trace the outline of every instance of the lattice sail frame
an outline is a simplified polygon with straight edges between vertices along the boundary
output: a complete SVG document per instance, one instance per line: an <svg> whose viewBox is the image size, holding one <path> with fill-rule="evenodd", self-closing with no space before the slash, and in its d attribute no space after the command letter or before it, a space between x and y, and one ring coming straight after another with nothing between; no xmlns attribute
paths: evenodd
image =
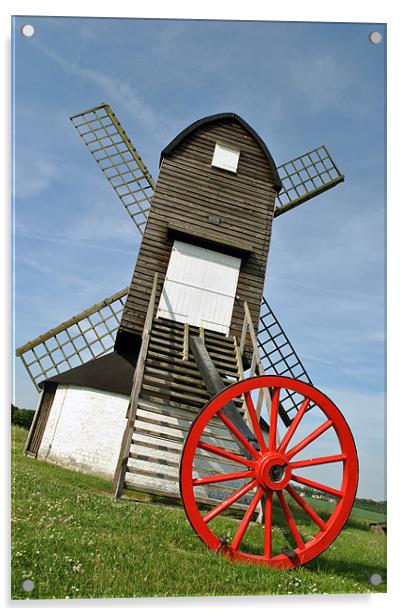
<svg viewBox="0 0 404 616"><path fill-rule="evenodd" d="M99 106L73 116L70 118L78 133L114 190L140 232L143 233L155 187L155 183L147 168L112 110L108 104L104 103Z"/></svg>
<svg viewBox="0 0 404 616"><path fill-rule="evenodd" d="M262 363L265 370L265 374L273 374L290 377L307 383L311 385L313 384L308 374L286 334L269 305L266 299L263 297L259 325L257 335L259 349ZM280 404L290 421L292 420L302 401L302 399L296 391L290 391L286 389L282 389Z"/></svg>
<svg viewBox="0 0 404 616"><path fill-rule="evenodd" d="M95 305L17 349L16 354L22 361L36 389L40 391L38 384L42 381L103 355L113 350L115 337L119 324L128 291L126 287ZM258 344L262 361L266 372L300 379L312 385L312 383L303 365L265 298L263 298L258 333ZM285 391L281 404L289 417L297 409L299 404L298 397Z"/></svg>
<svg viewBox="0 0 404 616"><path fill-rule="evenodd" d="M323 145L278 167L277 168L283 187L278 195L275 207L274 217L278 216L295 207L330 189L340 183L344 181L344 177L336 165L329 153L326 147Z"/></svg>
<svg viewBox="0 0 404 616"><path fill-rule="evenodd" d="M114 340L128 289L126 288L114 294L69 320L20 347L16 351L36 388L41 380L53 376L113 350ZM110 106L104 103L70 117L78 133L129 214L142 236L145 227L155 187L155 182ZM274 218L342 182L344 178L335 164L325 146L321 146L276 168L284 185L276 200ZM284 372L278 370L279 363L272 361L273 353L289 347L278 344L283 338L292 350L302 369L303 380L311 382L278 321L264 298L261 313L259 336L259 344L265 368L276 373L294 376L295 365ZM289 414L296 408L297 402L291 395L289 400L281 401ZM282 337L277 343L278 335L274 333L273 340L269 334L276 322ZM268 342L271 338L274 351L269 351ZM111 311L104 320L103 309ZM85 347L77 346L82 339L86 342Z"/></svg>
<svg viewBox="0 0 404 616"><path fill-rule="evenodd" d="M16 355L20 357L36 389L40 391L38 384L44 380L83 364L112 350L114 346L115 335L118 329L128 289L128 287L106 298L101 302L84 311L22 346L16 350Z"/></svg>

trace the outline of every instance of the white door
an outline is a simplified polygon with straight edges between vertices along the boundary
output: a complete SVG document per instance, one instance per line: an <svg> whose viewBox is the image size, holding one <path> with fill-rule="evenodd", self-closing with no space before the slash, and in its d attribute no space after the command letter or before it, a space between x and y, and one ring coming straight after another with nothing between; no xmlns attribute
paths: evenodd
<svg viewBox="0 0 404 616"><path fill-rule="evenodd" d="M228 334L230 325L238 279L241 260L235 257L179 241L174 241L163 289L158 309L157 316L206 328Z"/></svg>

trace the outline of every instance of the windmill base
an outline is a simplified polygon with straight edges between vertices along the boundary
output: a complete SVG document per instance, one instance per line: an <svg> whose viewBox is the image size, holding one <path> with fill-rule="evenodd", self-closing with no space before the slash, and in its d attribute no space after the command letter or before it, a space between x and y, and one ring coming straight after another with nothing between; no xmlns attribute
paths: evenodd
<svg viewBox="0 0 404 616"><path fill-rule="evenodd" d="M122 434L125 426L128 397L123 395L74 385L59 384L56 390L39 447L37 454L37 458L71 469L112 479L117 462Z"/></svg>

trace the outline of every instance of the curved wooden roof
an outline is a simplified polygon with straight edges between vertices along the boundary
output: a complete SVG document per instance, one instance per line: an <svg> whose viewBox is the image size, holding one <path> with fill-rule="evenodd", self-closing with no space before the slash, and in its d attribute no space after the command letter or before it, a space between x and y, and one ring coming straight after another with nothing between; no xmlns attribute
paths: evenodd
<svg viewBox="0 0 404 616"><path fill-rule="evenodd" d="M275 164L271 154L268 149L265 143L252 127L242 118L237 114L230 112L225 112L204 117L194 122L182 131L162 150L160 158L160 166L164 157L170 154L181 142L185 138L191 133L206 124L216 122L223 120L234 120L240 123L259 145L267 158L274 182L274 186L278 192L282 189L282 184Z"/></svg>

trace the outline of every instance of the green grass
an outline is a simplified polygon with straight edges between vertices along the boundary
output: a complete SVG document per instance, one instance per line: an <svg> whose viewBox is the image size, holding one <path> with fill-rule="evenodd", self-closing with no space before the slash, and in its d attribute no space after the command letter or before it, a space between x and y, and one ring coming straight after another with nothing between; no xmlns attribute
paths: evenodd
<svg viewBox="0 0 404 616"><path fill-rule="evenodd" d="M357 507L353 507L351 514L351 524L353 520L367 524L374 522L385 522L387 517L385 513L378 512L365 509ZM310 496L305 495L305 499L316 511L321 512L329 512L333 509L334 505L326 501L314 499Z"/></svg>
<svg viewBox="0 0 404 616"><path fill-rule="evenodd" d="M199 540L190 526L181 507L171 506L162 502L142 502L138 499L115 501L111 496L110 482L23 457L23 447L27 432L21 428L13 428L13 459L12 599L20 599L176 596L344 593L386 592L386 537L370 533L357 511L334 543L325 553L307 565L295 570L281 571L239 563L231 563L207 549ZM262 528L253 524L246 537L250 549L254 550L261 539ZM214 521L218 529L232 531L237 522L224 515ZM382 576L384 582L376 588L369 585L368 576L376 572ZM21 590L21 581L27 578L35 583L34 591L27 593ZM285 542L277 518L273 542ZM314 530L311 526L302 527L298 526L306 537Z"/></svg>

